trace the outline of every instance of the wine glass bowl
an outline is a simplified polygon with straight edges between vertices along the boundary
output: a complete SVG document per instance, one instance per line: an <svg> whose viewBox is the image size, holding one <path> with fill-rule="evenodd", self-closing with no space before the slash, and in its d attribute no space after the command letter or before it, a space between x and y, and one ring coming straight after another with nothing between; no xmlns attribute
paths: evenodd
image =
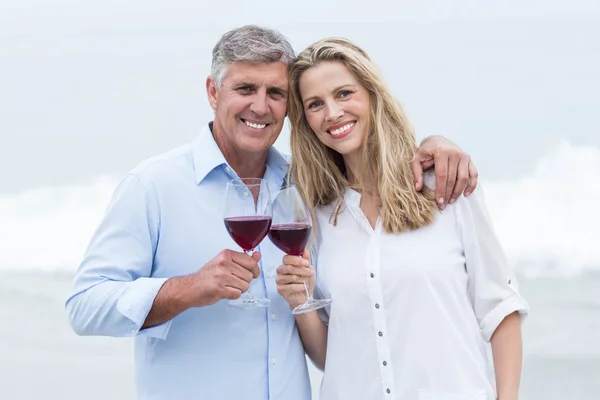
<svg viewBox="0 0 600 400"><path fill-rule="evenodd" d="M301 257L310 239L312 231L312 220L310 212L297 189L295 185L291 185L284 188L277 193L272 204L272 223L269 230L269 237L273 244L286 254ZM306 279L304 283L307 299L305 303L293 309L292 314L300 314L316 310L331 304L331 299L314 299L310 293Z"/></svg>
<svg viewBox="0 0 600 400"><path fill-rule="evenodd" d="M231 237L242 249L246 254L251 255L268 233L272 222L271 199L267 181L259 178L241 178L230 180L227 184L224 202L224 223L227 231ZM241 297L235 300L230 300L231 305L244 308L260 308L267 307L270 302L268 298L258 298L252 295L249 288Z"/></svg>

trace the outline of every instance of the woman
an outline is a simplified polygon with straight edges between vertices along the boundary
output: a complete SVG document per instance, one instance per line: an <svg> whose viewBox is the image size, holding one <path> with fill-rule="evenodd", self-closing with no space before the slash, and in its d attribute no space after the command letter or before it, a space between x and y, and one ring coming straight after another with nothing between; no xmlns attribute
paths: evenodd
<svg viewBox="0 0 600 400"><path fill-rule="evenodd" d="M481 189L438 212L431 190L420 193L414 189L410 165L416 146L415 137L403 112L386 87L369 57L363 50L345 39L327 39L314 43L302 52L290 70L290 103L288 109L291 124L292 176L313 214L316 237L310 252L310 261L316 270L317 297L331 298L333 302L328 308L295 316L307 354L324 373L320 399L430 399L441 400L492 399L517 399L522 365L521 317L528 312L528 305L519 293L515 279L508 266L486 210ZM293 308L306 301L302 281L307 276L315 283L307 252L304 258L285 256L277 278L279 292ZM493 366L487 356L488 341L492 344Z"/></svg>

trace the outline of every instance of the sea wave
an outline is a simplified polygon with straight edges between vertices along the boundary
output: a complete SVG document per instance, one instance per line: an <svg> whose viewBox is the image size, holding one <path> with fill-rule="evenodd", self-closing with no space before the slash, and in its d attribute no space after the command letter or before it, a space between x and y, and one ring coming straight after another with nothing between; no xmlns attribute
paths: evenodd
<svg viewBox="0 0 600 400"><path fill-rule="evenodd" d="M530 276L577 276L588 271L600 272L600 208L597 203L600 196L600 150L596 147L577 146L564 142L540 160L534 170L514 180L499 182L483 181L482 185L489 211L508 258L518 273ZM45 272L60 271L71 272L76 269L94 230L101 218L117 183L117 177L102 176L89 185L53 187L42 188L0 197L0 269L32 270Z"/></svg>

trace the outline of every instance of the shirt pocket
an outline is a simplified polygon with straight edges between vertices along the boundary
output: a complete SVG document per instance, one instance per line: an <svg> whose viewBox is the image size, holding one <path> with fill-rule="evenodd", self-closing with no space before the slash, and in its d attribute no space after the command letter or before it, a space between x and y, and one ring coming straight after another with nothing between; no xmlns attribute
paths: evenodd
<svg viewBox="0 0 600 400"><path fill-rule="evenodd" d="M429 390L418 390L418 400L489 400L485 391L476 391L454 392L437 391Z"/></svg>

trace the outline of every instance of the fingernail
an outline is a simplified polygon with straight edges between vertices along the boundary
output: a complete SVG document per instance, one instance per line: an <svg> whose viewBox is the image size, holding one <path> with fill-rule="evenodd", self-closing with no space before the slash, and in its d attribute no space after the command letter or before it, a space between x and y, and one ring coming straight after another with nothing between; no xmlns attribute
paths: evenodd
<svg viewBox="0 0 600 400"><path fill-rule="evenodd" d="M308 260L304 259L302 259L301 262L302 265L306 266L310 265L309 264Z"/></svg>
<svg viewBox="0 0 600 400"><path fill-rule="evenodd" d="M438 203L441 207L444 203L444 198L442 197L440 197L438 201Z"/></svg>
<svg viewBox="0 0 600 400"><path fill-rule="evenodd" d="M470 192L465 192L464 195L466 197L467 197L472 193Z"/></svg>
<svg viewBox="0 0 600 400"><path fill-rule="evenodd" d="M449 202L449 204L453 204L455 201L455 200L453 197Z"/></svg>
<svg viewBox="0 0 600 400"><path fill-rule="evenodd" d="M441 210L444 210L446 206L445 204L441 204L440 207Z"/></svg>

